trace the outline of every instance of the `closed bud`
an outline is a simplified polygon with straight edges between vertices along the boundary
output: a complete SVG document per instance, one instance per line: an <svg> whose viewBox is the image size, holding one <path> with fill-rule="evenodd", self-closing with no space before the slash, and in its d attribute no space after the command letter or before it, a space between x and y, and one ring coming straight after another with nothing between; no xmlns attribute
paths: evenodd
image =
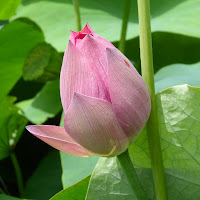
<svg viewBox="0 0 200 200"><path fill-rule="evenodd" d="M118 155L127 149L129 145L136 137L140 133L147 121L151 110L151 103L149 95L143 79L128 59L108 41L102 38L95 33L87 23L83 30L79 32L75 32L71 31L68 47L65 53L62 66L60 78L60 91L63 108L65 113L64 128L53 126L28 126L27 129L36 136L54 147L67 153L78 156L92 156L96 155L109 157Z"/></svg>

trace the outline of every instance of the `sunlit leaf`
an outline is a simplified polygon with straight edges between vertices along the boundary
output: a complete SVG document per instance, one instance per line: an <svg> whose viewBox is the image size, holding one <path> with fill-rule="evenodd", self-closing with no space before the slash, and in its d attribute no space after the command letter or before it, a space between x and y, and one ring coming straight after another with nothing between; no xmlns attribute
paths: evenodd
<svg viewBox="0 0 200 200"><path fill-rule="evenodd" d="M23 113L25 117L35 124L41 124L45 122L48 118L52 118L53 117L61 111L62 107L60 98L59 87L59 82L60 81L56 80L55 81L51 81L46 84L38 94L34 98L30 100L26 100L18 103L17 106L23 110Z"/></svg>
<svg viewBox="0 0 200 200"><path fill-rule="evenodd" d="M71 0L60 0L56 1L52 0L47 1L37 0L24 0L20 8L17 16L21 16L28 17L36 22L41 27L44 32L47 42L51 43L55 47L60 51L65 51L69 35L69 30L76 30L73 5ZM200 2L195 0L172 0L164 1L152 0L151 3L152 27L152 31L163 31L177 33L196 37L200 36L199 22ZM119 0L97 0L93 1L89 0L80 0L82 27L87 21L91 25L98 34L110 41L118 41L120 37L122 18L123 1ZM138 36L139 32L137 14L137 1L132 0L130 20L127 34L127 38L130 39Z"/></svg>
<svg viewBox="0 0 200 200"><path fill-rule="evenodd" d="M91 200L95 199L102 200L108 199L106 200L122 200L120 199L126 200L130 199L137 200L132 190L132 189L127 180L123 170L120 165L119 160L118 162L117 157L113 157L115 158L100 158L96 166L92 175L88 192L86 200Z"/></svg>
<svg viewBox="0 0 200 200"><path fill-rule="evenodd" d="M1 99L7 95L12 88L22 75L22 70L25 59L28 53L31 49L33 47L38 43L44 41L43 33L37 25L31 21L27 19L17 19L6 25L0 30L0 78L1 76L0 83L1 87L0 98Z"/></svg>
<svg viewBox="0 0 200 200"><path fill-rule="evenodd" d="M158 92L162 90L172 86L184 84L188 84L192 86L195 86L200 87L200 63L195 63L197 64L190 65L176 64L164 67L155 74L155 86L156 92Z"/></svg>
<svg viewBox="0 0 200 200"><path fill-rule="evenodd" d="M23 0L1 0L0 13L0 20L6 20L13 16L15 13L17 8L21 2Z"/></svg>
<svg viewBox="0 0 200 200"><path fill-rule="evenodd" d="M100 157L78 157L74 156L61 152L60 151L61 156L61 160L63 172L62 179L64 189L65 188L70 186L76 183L90 174L91 174L99 158Z"/></svg>
<svg viewBox="0 0 200 200"><path fill-rule="evenodd" d="M51 198L50 200L65 200L63 199L72 200L81 200L85 199L86 194L90 178L90 176L87 177L79 182L63 190Z"/></svg>
<svg viewBox="0 0 200 200"><path fill-rule="evenodd" d="M200 118L199 114L200 112L200 88L191 87L187 85L181 85L164 90L157 94L158 112L160 128L162 151L168 190L168 200L195 200L200 198L200 148L199 144L200 140L200 128L199 124ZM88 192L87 200L98 198L99 200L103 199L114 200L118 199L129 200L130 198L135 199L122 169L120 165L116 162L116 158L101 158L96 166L93 174L92 174L90 186ZM133 162L138 174L140 180L150 199L155 199L152 176L150 166L150 160L146 134L145 130L131 146L129 150Z"/></svg>
<svg viewBox="0 0 200 200"><path fill-rule="evenodd" d="M191 64L195 63L200 62L200 58L199 54L200 50L200 38L194 37L190 37L185 35L166 32L153 32L152 35L153 55L154 55L153 59L154 63L154 71L155 73L163 67L173 64L181 63L186 64ZM125 53L128 58L134 61L134 66L138 69L140 70L140 54L139 41L139 37L137 37L133 39L126 42L126 46ZM115 42L116 46L118 46L117 42L116 44Z"/></svg>

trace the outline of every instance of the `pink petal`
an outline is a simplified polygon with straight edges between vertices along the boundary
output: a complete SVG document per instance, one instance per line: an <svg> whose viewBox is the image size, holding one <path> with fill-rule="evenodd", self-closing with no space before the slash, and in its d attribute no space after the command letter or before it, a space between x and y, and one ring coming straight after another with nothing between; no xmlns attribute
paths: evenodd
<svg viewBox="0 0 200 200"><path fill-rule="evenodd" d="M86 23L85 27L83 29L80 33L85 34L90 34L88 35L92 36L97 39L97 41L106 47L115 48L114 45L105 39L101 37L90 27L88 23Z"/></svg>
<svg viewBox="0 0 200 200"><path fill-rule="evenodd" d="M144 82L142 78L130 62L121 52L116 49L112 49L108 48L107 50L108 68L108 77L109 89L112 105L115 112L125 132L131 137L135 137L135 133L136 134L141 131L145 124L150 114L151 104L148 92Z"/></svg>
<svg viewBox="0 0 200 200"><path fill-rule="evenodd" d="M82 31L78 32L70 31L70 40L73 44L77 46L86 35L89 35L97 39L99 43L100 43L106 47L115 48L113 44L106 40L107 39L102 38L96 34L94 30L90 27L88 23L87 23L83 29Z"/></svg>
<svg viewBox="0 0 200 200"><path fill-rule="evenodd" d="M87 35L86 36L82 41L81 41L77 47L81 52L87 59L93 66L94 64L95 71L97 71L99 67L99 72L102 71L101 74L102 72L103 77L107 78L107 66L106 51L106 47L100 43L99 43L97 39L96 40L93 36Z"/></svg>
<svg viewBox="0 0 200 200"><path fill-rule="evenodd" d="M75 36L76 38L79 33L79 32L70 31L70 40L75 46Z"/></svg>
<svg viewBox="0 0 200 200"><path fill-rule="evenodd" d="M80 33L87 34L89 34L93 36L98 36L95 32L89 25L87 22L85 26L80 32Z"/></svg>
<svg viewBox="0 0 200 200"><path fill-rule="evenodd" d="M107 66L106 51L106 47L100 43L93 36L87 35L79 44L77 47L81 52L87 60L88 63L91 67L90 71L92 69L98 78L102 83L103 86L104 84L104 89L106 97L107 97L106 100L110 101L109 92L108 92L107 73Z"/></svg>
<svg viewBox="0 0 200 200"><path fill-rule="evenodd" d="M100 43L106 47L107 48L116 48L114 45L105 39L99 36L95 38L98 40L99 44Z"/></svg>
<svg viewBox="0 0 200 200"><path fill-rule="evenodd" d="M90 151L98 155L103 156L114 156L119 154L126 150L129 142L124 132L119 124L117 119L112 109L111 104L103 100L86 96L81 94L75 93L71 104L67 113L65 117L64 124L65 129L74 140Z"/></svg>
<svg viewBox="0 0 200 200"><path fill-rule="evenodd" d="M69 154L81 157L85 157L91 156L95 155L93 154L81 146L72 139L66 132L64 128L56 126L42 125L30 125L32 126L27 126L26 129L31 133L51 146L59 150Z"/></svg>
<svg viewBox="0 0 200 200"><path fill-rule="evenodd" d="M90 35L95 37L99 37L92 29L89 25L88 22L83 29L79 32L70 31L70 40L73 44L77 46L86 35Z"/></svg>
<svg viewBox="0 0 200 200"><path fill-rule="evenodd" d="M72 95L73 97L74 92L76 92L90 96L105 99L107 99L107 93L104 82L100 79L98 75L92 67L90 63L88 63L87 59L74 45L70 40L68 46L68 47L65 53L62 66L60 78L60 87L61 99L64 111L66 113L71 101Z"/></svg>

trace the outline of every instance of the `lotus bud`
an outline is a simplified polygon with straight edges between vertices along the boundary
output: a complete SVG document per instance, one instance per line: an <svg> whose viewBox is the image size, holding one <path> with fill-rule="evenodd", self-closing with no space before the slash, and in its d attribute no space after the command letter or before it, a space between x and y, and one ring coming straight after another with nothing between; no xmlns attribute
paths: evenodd
<svg viewBox="0 0 200 200"><path fill-rule="evenodd" d="M60 91L62 104L65 114L64 127L36 125L26 127L34 135L55 148L67 153L78 156L104 156L109 157L118 155L125 151L129 145L137 136L140 133L147 121L151 110L151 103L149 95L143 79L128 59L116 48L112 44L95 33L87 23L83 30L79 32L75 32L71 31L69 43L66 51L64 55L60 77Z"/></svg>

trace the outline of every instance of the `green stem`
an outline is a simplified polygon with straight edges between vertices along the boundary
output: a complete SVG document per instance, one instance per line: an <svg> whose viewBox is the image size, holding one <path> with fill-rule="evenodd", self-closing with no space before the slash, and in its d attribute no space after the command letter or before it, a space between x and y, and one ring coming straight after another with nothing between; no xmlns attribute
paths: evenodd
<svg viewBox="0 0 200 200"><path fill-rule="evenodd" d="M127 28L129 17L130 10L131 4L131 0L125 0L124 3L124 8L123 19L121 32L121 36L119 45L119 49L123 54L125 49L125 44L126 36Z"/></svg>
<svg viewBox="0 0 200 200"><path fill-rule="evenodd" d="M134 167L133 166L132 162L129 155L128 150L126 150L126 151L119 155L117 157L124 171L129 183L130 184L132 189L133 189L134 193L136 196L138 200L148 200L148 198L140 182Z"/></svg>
<svg viewBox="0 0 200 200"><path fill-rule="evenodd" d="M0 183L2 186L2 188L0 188L0 195L1 193L5 194L9 194L9 193L5 184L2 177L0 175Z"/></svg>
<svg viewBox="0 0 200 200"><path fill-rule="evenodd" d="M76 20L77 31L80 31L81 29L81 20L80 15L79 4L78 0L73 0L74 8L75 12L75 16Z"/></svg>
<svg viewBox="0 0 200 200"><path fill-rule="evenodd" d="M151 158L152 167L154 183L155 188L155 192L157 200L167 200L167 191L166 186L164 169L163 165L161 149L159 132L158 127L157 114L155 94L154 77L153 61L152 50L151 28L150 21L150 9L149 0L138 0L139 25L140 29L140 50L142 74L143 78L145 82L150 95L152 108L151 113L149 119L147 123L147 130L148 140Z"/></svg>
<svg viewBox="0 0 200 200"><path fill-rule="evenodd" d="M19 193L21 197L23 194L23 182L21 170L19 165L18 161L14 152L13 151L10 155L14 168L16 175L18 187Z"/></svg>

